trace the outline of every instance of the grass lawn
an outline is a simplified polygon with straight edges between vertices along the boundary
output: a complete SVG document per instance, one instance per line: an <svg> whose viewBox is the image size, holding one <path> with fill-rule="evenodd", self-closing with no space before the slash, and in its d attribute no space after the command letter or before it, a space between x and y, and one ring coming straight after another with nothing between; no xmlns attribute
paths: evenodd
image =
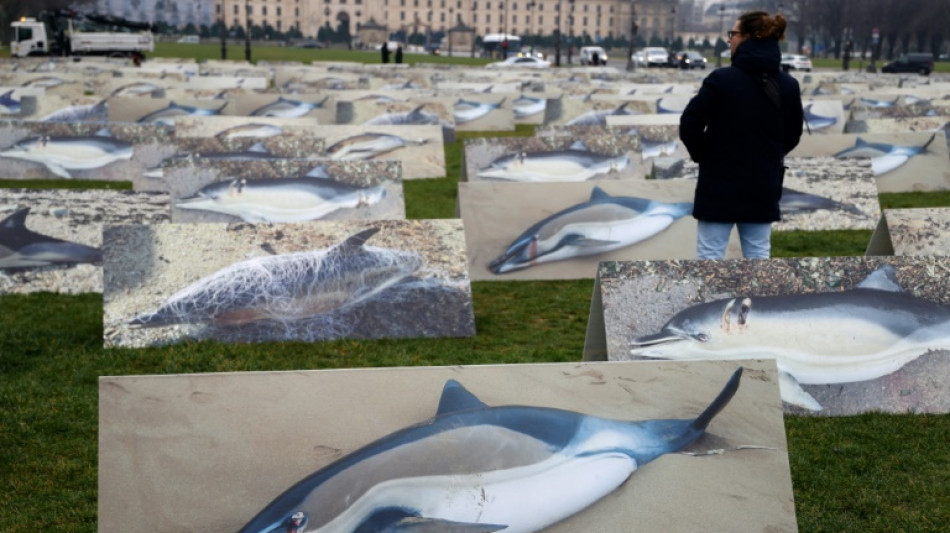
<svg viewBox="0 0 950 533"><path fill-rule="evenodd" d="M97 380L100 375L116 375L264 370L285 370L420 365L464 365L578 361L581 356L593 284L591 280L543 282L476 282L472 284L477 336L463 339L429 339L228 345L208 341L139 350L102 348L102 299L100 294L69 296L44 293L0 297L0 531L94 532L97 526ZM950 415L932 416L870 414L844 418L785 417L799 529L804 532L903 532L948 531L950 519ZM453 218L463 140L445 147L449 178L406 182L405 191L409 218ZM775 233L774 255L790 256L862 255L870 234L864 231ZM888 207L950 205L948 193L882 195L881 204ZM6 182L1 187L60 186L76 182ZM161 45L160 53L184 53L171 46L197 51L209 45ZM333 51L293 50L320 60ZM366 52L343 56L374 61ZM243 58L243 48L235 47L228 57ZM256 60L264 57L263 47L254 50ZM529 135L531 128L519 128L514 134Z"/></svg>

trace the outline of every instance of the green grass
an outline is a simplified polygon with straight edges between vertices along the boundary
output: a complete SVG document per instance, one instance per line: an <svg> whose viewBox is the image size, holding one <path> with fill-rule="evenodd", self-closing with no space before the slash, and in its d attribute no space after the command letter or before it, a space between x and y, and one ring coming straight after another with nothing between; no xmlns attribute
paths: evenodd
<svg viewBox="0 0 950 533"><path fill-rule="evenodd" d="M319 344L285 343L227 345L208 341L139 350L102 348L102 298L97 294L70 296L44 293L0 296L0 532L35 531L91 532L96 530L97 468L97 377L112 375L433 365L464 365L578 361L581 357L593 284L591 280L543 282L473 282L472 291L477 335L471 338L364 341L344 340ZM950 416L867 415L845 418L785 417L799 531L808 532L909 532L946 531L950 518ZM480 134L462 134L459 141L446 147L448 178L406 182L407 214L412 218L454 218L463 138ZM821 256L862 255L870 235L867 231L838 232L776 232L773 238L773 253L778 256ZM949 206L949 193L881 194L881 204L886 207ZM0 187L75 186L77 181L36 182L4 181ZM80 186L110 187L115 183L90 182ZM532 128L520 128L511 135L530 135ZM318 55L334 51L297 50ZM175 45L192 49L206 45Z"/></svg>

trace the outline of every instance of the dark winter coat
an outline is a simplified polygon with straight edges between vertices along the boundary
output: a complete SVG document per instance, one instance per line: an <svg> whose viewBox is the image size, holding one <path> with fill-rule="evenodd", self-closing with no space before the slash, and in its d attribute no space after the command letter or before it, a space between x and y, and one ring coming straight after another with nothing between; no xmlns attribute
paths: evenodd
<svg viewBox="0 0 950 533"><path fill-rule="evenodd" d="M783 157L799 143L803 125L803 112L799 84L794 78L780 70L780 52L777 40L748 38L738 45L730 67L716 69L705 79L698 93L685 108L680 120L680 136L692 159L700 165L699 177L695 194L693 216L699 220L715 222L747 222L762 223L780 220L779 204L784 174ZM781 100L781 113L766 92L763 82L763 74L775 80Z"/></svg>

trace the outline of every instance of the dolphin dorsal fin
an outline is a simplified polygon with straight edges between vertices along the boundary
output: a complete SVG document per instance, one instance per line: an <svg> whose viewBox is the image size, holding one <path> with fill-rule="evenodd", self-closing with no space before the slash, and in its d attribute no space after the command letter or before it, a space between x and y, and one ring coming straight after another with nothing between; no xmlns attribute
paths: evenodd
<svg viewBox="0 0 950 533"><path fill-rule="evenodd" d="M248 152L265 153L269 153L269 150L260 142L258 142L253 145L247 149Z"/></svg>
<svg viewBox="0 0 950 533"><path fill-rule="evenodd" d="M376 227L372 227L351 236L337 246L333 251L339 253L349 253L359 249L364 245L367 240L378 232L380 228Z"/></svg>
<svg viewBox="0 0 950 533"><path fill-rule="evenodd" d="M886 264L876 269L855 287L859 288L879 290L893 292L902 292L903 290L896 277L896 270L893 265Z"/></svg>
<svg viewBox="0 0 950 533"><path fill-rule="evenodd" d="M600 200L605 199L612 198L612 196L598 186L594 186L591 192L590 201Z"/></svg>
<svg viewBox="0 0 950 533"><path fill-rule="evenodd" d="M589 150L588 146L585 144L583 140L579 139L571 144L568 149L572 150L585 151Z"/></svg>
<svg viewBox="0 0 950 533"><path fill-rule="evenodd" d="M466 389L460 383L452 378L445 383L439 404L436 416L462 411L474 409L486 408L487 405Z"/></svg>
<svg viewBox="0 0 950 533"><path fill-rule="evenodd" d="M0 222L0 229L8 230L12 230L25 227L25 220L30 210L30 206L25 208L19 209Z"/></svg>

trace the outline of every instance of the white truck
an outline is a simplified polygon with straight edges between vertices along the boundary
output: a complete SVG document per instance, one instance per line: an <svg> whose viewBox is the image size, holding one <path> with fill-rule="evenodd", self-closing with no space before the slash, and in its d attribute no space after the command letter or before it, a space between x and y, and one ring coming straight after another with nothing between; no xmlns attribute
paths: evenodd
<svg viewBox="0 0 950 533"><path fill-rule="evenodd" d="M12 57L24 57L34 55L59 55L63 56L80 55L137 56L144 59L145 53L154 51L154 40L150 24L130 21L115 17L90 14L82 15L70 10L43 11L38 18L24 18L11 24L12 36L10 49Z"/></svg>

